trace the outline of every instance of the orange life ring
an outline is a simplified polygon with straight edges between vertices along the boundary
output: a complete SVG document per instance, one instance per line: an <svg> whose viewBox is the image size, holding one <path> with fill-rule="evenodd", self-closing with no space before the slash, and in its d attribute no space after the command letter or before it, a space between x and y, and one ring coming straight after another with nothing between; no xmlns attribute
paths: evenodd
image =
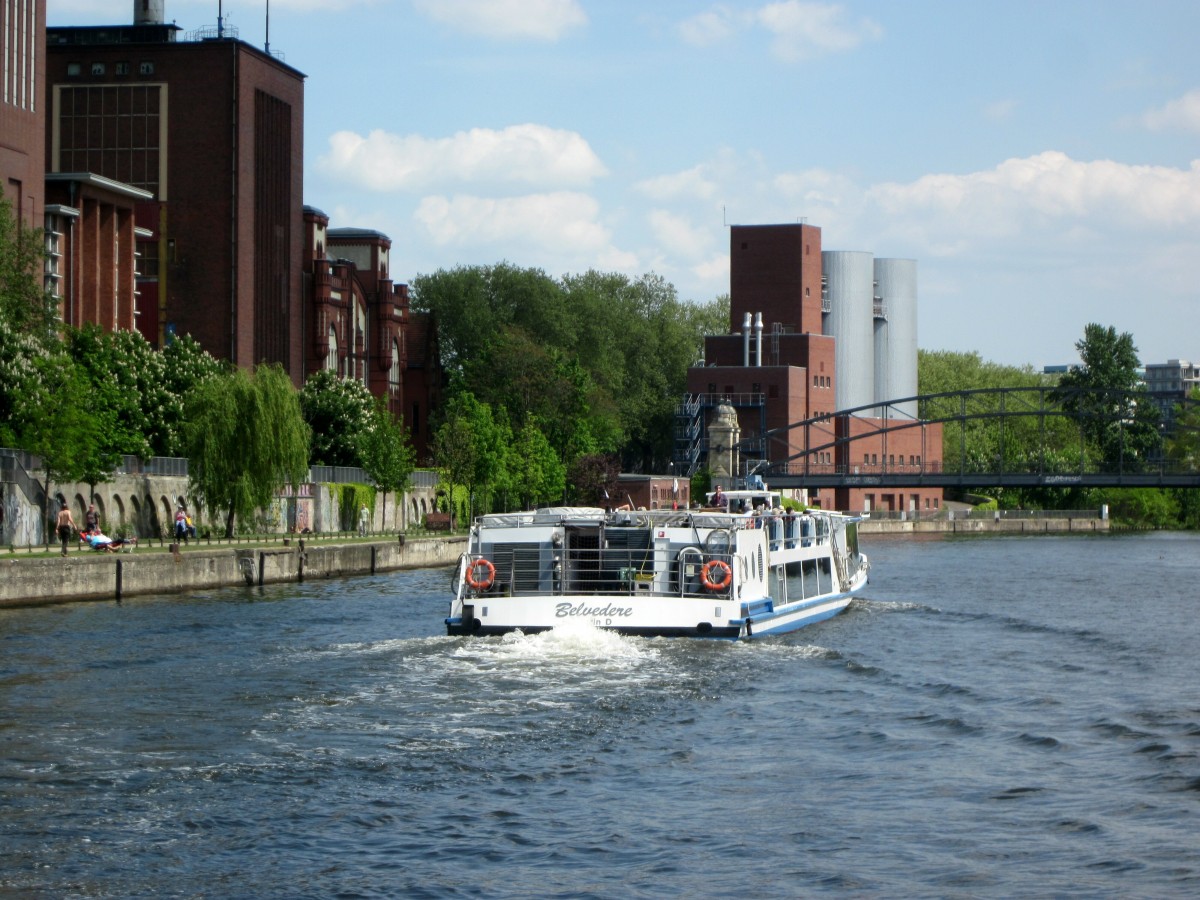
<svg viewBox="0 0 1200 900"><path fill-rule="evenodd" d="M712 591L719 591L727 589L732 581L732 571L730 565L722 560L713 559L709 561L702 567L700 575L703 586ZM710 575L714 569L722 570L723 574L718 581L714 581Z"/></svg>
<svg viewBox="0 0 1200 900"><path fill-rule="evenodd" d="M492 562L484 558L479 558L470 563L466 570L465 579L467 584L473 589L479 591L487 590L493 584L495 577L495 567ZM485 570L482 577L476 578L476 570L481 567Z"/></svg>

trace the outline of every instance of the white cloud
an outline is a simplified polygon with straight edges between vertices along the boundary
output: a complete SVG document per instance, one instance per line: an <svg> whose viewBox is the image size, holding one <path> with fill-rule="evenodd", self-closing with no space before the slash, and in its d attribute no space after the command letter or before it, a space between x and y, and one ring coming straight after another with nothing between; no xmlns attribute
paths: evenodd
<svg viewBox="0 0 1200 900"><path fill-rule="evenodd" d="M711 227L696 228L689 217L660 209L654 209L648 214L647 220L654 238L666 252L687 259L698 259L710 250L713 240Z"/></svg>
<svg viewBox="0 0 1200 900"><path fill-rule="evenodd" d="M473 184L534 186L544 188L584 186L607 172L589 144L577 133L525 123L500 130L478 128L460 132L448 138L432 139L417 135L398 135L377 129L365 137L350 131L337 132L329 138L330 152L319 160L319 166L336 177L377 190L418 190L441 184Z"/></svg>
<svg viewBox="0 0 1200 900"><path fill-rule="evenodd" d="M926 228L940 228L946 236L1018 234L1032 227L1048 228L1059 239L1073 226L1116 232L1131 229L1171 229L1200 223L1200 160L1193 162L1190 169L1125 164L1107 160L1087 162L1074 160L1058 151L1047 151L1028 158L1006 160L994 169L965 175L932 174L907 184L883 183L868 189L868 198L884 218L921 220Z"/></svg>
<svg viewBox="0 0 1200 900"><path fill-rule="evenodd" d="M413 6L416 11L434 20L466 32L494 39L528 39L551 42L559 39L571 30L587 25L588 17L576 0L413 0Z"/></svg>
<svg viewBox="0 0 1200 900"><path fill-rule="evenodd" d="M772 49L776 56L789 62L811 59L830 53L847 51L855 48L865 41L877 39L882 36L882 27L866 17L852 20L842 5L786 0L762 7L756 14L757 22L774 35Z"/></svg>
<svg viewBox="0 0 1200 900"><path fill-rule="evenodd" d="M711 199L717 191L717 184L712 175L712 167L708 165L698 165L685 171L655 177L638 182L634 188L656 200L687 199Z"/></svg>
<svg viewBox="0 0 1200 900"><path fill-rule="evenodd" d="M514 248L536 251L539 266L549 266L548 257L564 260L579 268L606 266L624 269L635 268L637 258L614 247L610 230L599 221L599 205L593 197L576 192L561 191L507 198L494 198L465 195L425 197L413 215L436 244L443 246Z"/></svg>
<svg viewBox="0 0 1200 900"><path fill-rule="evenodd" d="M1193 89L1179 98L1172 100L1161 107L1146 112L1142 118L1143 125L1152 131L1175 130L1182 130L1200 133L1200 89Z"/></svg>
<svg viewBox="0 0 1200 900"><path fill-rule="evenodd" d="M1011 118L1017 106L1016 101L1011 99L1002 99L989 103L984 107L983 112L985 118L995 121L1005 120Z"/></svg>
<svg viewBox="0 0 1200 900"><path fill-rule="evenodd" d="M851 50L868 40L875 40L882 36L882 28L873 20L866 18L853 19L842 5L798 0L782 0L751 11L736 10L726 5L718 5L678 23L677 30L684 42L701 47L708 47L729 40L739 33L761 28L772 36L772 53L787 63L817 58L832 53Z"/></svg>
<svg viewBox="0 0 1200 900"><path fill-rule="evenodd" d="M691 17L678 24L677 30L684 41L694 46L705 47L720 43L728 39L752 21L746 14L736 12L725 6L718 6Z"/></svg>
<svg viewBox="0 0 1200 900"><path fill-rule="evenodd" d="M697 278L704 283L712 286L713 296L729 293L730 261L729 253L721 253L712 256L706 260L692 267L692 271Z"/></svg>

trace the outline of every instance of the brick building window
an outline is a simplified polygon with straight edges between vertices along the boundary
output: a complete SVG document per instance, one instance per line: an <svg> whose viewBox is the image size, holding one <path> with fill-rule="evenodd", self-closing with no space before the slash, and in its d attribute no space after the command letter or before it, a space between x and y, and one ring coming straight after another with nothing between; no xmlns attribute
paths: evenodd
<svg viewBox="0 0 1200 900"><path fill-rule="evenodd" d="M162 153L160 129L164 86L155 84L83 85L61 85L56 87L54 116L59 147L57 172L90 172L145 189L158 195L161 176Z"/></svg>
<svg viewBox="0 0 1200 900"><path fill-rule="evenodd" d="M336 330L334 326L330 325L329 329L327 354L325 364L325 368L336 373L338 372L338 342Z"/></svg>
<svg viewBox="0 0 1200 900"><path fill-rule="evenodd" d="M46 257L44 271L44 288L55 300L60 300L62 296L61 286L62 274L62 237L65 226L63 216L47 214L45 218L44 236Z"/></svg>
<svg viewBox="0 0 1200 900"><path fill-rule="evenodd" d="M388 377L389 387L392 392L398 391L400 386L400 355L398 342L393 340L391 346L391 366Z"/></svg>

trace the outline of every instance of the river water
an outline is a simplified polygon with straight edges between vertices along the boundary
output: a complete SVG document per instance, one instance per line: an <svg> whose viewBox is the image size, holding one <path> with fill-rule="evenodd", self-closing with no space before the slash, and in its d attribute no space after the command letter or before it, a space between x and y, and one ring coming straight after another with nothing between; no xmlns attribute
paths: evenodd
<svg viewBox="0 0 1200 900"><path fill-rule="evenodd" d="M783 638L750 644L632 639L588 631L488 639L443 637L449 572L430 570L356 579L0 612L0 897L788 897L820 895L966 897L1191 897L1200 894L1200 535L1151 534L1134 536L864 540L874 566L869 591L840 617Z"/></svg>

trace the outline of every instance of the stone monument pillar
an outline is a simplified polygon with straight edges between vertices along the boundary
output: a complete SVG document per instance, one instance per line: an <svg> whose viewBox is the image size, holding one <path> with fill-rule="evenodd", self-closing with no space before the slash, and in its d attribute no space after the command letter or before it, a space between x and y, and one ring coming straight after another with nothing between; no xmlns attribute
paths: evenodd
<svg viewBox="0 0 1200 900"><path fill-rule="evenodd" d="M731 488L739 470L739 456L740 428L734 408L727 402L721 402L716 409L708 430L709 443L708 464L714 488L718 485L727 489Z"/></svg>

